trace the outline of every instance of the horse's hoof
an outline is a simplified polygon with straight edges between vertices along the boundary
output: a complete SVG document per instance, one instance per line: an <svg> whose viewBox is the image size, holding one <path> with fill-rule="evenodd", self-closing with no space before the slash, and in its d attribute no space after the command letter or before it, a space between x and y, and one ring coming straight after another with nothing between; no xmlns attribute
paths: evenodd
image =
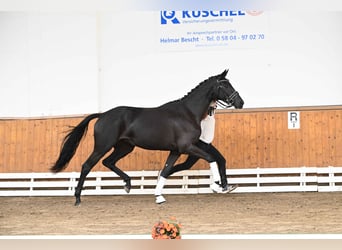
<svg viewBox="0 0 342 250"><path fill-rule="evenodd" d="M156 204L162 204L166 202L166 199L161 195L157 195L156 198Z"/></svg>
<svg viewBox="0 0 342 250"><path fill-rule="evenodd" d="M131 189L131 183L130 179L126 179L128 180L125 180L125 184L124 189L126 192L127 193L129 193Z"/></svg>
<svg viewBox="0 0 342 250"><path fill-rule="evenodd" d="M131 188L126 185L125 184L124 189L126 192L127 193L129 193L131 189Z"/></svg>
<svg viewBox="0 0 342 250"><path fill-rule="evenodd" d="M77 207L79 207L81 205L81 201L80 200L76 200L75 205Z"/></svg>

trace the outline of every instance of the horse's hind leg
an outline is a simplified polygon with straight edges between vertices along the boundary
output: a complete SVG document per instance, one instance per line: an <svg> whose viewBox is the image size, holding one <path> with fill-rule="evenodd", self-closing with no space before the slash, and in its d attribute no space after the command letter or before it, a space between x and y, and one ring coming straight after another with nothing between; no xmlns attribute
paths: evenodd
<svg viewBox="0 0 342 250"><path fill-rule="evenodd" d="M86 176L88 175L91 170L95 165L101 158L104 154L103 153L99 153L95 151L89 156L89 157L86 161L82 166L82 168L79 181L78 180L78 184L75 190L75 196L76 200L75 205L76 206L80 205L81 201L80 197Z"/></svg>
<svg viewBox="0 0 342 250"><path fill-rule="evenodd" d="M124 172L115 165L117 161L124 157L128 154L133 151L134 147L135 146L126 141L119 141L115 147L115 148L113 152L108 157L104 159L102 163L108 168L117 174L124 180L125 184L124 188L127 193L129 193L131 188L131 178Z"/></svg>

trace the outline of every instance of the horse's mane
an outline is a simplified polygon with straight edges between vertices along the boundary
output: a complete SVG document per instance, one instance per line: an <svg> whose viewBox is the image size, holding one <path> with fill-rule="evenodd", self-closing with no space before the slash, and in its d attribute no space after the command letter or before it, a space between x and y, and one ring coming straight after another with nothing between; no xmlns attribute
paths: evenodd
<svg viewBox="0 0 342 250"><path fill-rule="evenodd" d="M178 102L183 100L189 96L195 91L208 82L214 80L212 79L216 79L217 76L212 76L198 84L197 86L192 89L186 94L181 98L177 99L173 101L168 102L168 104Z"/></svg>
<svg viewBox="0 0 342 250"><path fill-rule="evenodd" d="M178 99L171 101L168 102L163 104L162 106L170 104L177 103L183 100L189 96L195 91L205 84L212 80L217 78L219 76L212 76L207 79L201 82L195 87L192 89L186 94L182 97Z"/></svg>
<svg viewBox="0 0 342 250"><path fill-rule="evenodd" d="M209 78L205 80L200 83L195 87L189 91L186 95L185 95L179 100L182 100L190 95L195 91L201 87L201 86L214 78L215 77L209 77Z"/></svg>

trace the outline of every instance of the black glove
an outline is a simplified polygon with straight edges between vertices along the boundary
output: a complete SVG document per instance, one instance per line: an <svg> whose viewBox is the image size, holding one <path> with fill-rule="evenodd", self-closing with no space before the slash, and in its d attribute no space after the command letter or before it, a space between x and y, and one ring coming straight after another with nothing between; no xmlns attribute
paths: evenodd
<svg viewBox="0 0 342 250"><path fill-rule="evenodd" d="M210 106L208 110L208 115L210 116L214 115L215 111L215 108Z"/></svg>

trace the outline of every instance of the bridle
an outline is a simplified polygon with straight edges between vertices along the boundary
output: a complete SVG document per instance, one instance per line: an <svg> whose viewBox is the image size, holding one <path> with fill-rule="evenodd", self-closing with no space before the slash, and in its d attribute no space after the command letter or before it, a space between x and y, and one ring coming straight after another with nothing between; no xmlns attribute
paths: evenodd
<svg viewBox="0 0 342 250"><path fill-rule="evenodd" d="M234 90L234 92L228 96L227 100L226 101L218 100L216 101L218 105L222 108L227 108L232 107L235 100L239 94L238 92ZM222 86L221 85L217 87L218 91L221 90L227 95L229 94L227 93L226 89ZM223 80L218 80L218 84L219 83L223 81L227 81L229 82L229 81L225 79Z"/></svg>

